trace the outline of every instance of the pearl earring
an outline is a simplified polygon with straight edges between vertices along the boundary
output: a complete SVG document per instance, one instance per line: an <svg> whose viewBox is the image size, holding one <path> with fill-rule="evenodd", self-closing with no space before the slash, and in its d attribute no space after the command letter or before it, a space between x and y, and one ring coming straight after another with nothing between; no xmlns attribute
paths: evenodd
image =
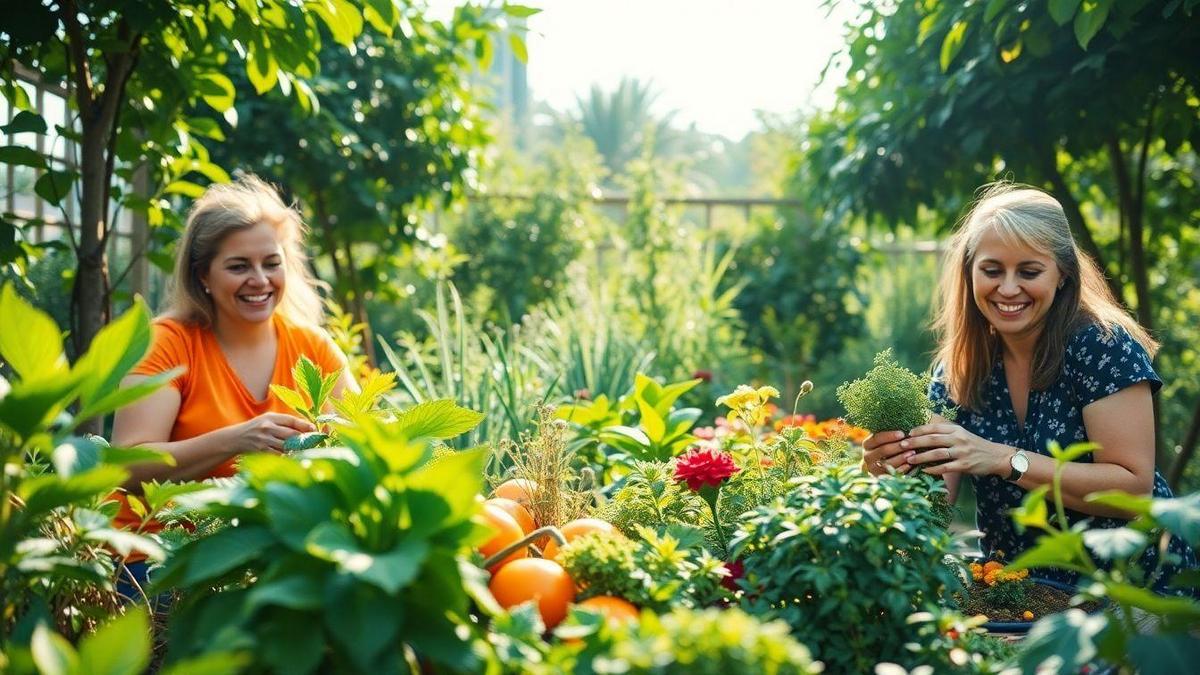
<svg viewBox="0 0 1200 675"><path fill-rule="evenodd" d="M210 288L206 286L203 291L207 294L211 294L211 292Z"/></svg>

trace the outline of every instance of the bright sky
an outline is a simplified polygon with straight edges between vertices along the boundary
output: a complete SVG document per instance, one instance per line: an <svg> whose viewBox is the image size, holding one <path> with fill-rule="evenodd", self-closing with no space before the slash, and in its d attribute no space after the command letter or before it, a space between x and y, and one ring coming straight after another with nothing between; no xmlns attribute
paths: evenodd
<svg viewBox="0 0 1200 675"><path fill-rule="evenodd" d="M696 123L699 128L737 140L758 127L756 109L782 114L809 107L826 107L832 103L832 81L813 91L829 56L843 45L842 26L847 11L841 8L828 17L821 0L527 0L523 3L544 10L530 19L528 78L533 97L561 110L574 108L577 95L585 94L594 82L611 91L623 76L652 80L660 94L657 102L658 112L676 109L676 124ZM434 0L435 9L447 2Z"/></svg>

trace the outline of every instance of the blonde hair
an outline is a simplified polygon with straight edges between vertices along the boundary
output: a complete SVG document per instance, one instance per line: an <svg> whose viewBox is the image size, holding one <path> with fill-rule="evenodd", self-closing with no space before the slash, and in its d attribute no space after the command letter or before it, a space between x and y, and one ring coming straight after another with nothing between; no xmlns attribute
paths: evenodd
<svg viewBox="0 0 1200 675"><path fill-rule="evenodd" d="M276 311L290 322L310 326L320 326L323 320L323 310L315 279L310 271L304 245L307 229L296 209L285 205L275 188L256 176L244 174L232 183L213 185L191 206L181 243L178 248L166 316L208 328L213 326L216 315L212 299L204 290L202 278L208 271L223 241L231 234L266 222L274 227L281 241L287 285Z"/></svg>
<svg viewBox="0 0 1200 675"><path fill-rule="evenodd" d="M1000 340L974 302L972 271L979 242L985 231L995 231L1007 243L1045 252L1056 261L1062 284L1044 318L1031 365L1031 389L1046 390L1060 375L1068 341L1075 332L1090 323L1098 325L1109 336L1117 326L1123 328L1153 356L1159 345L1124 309L1111 293L1099 266L1075 244L1062 205L1050 195L1035 188L1003 181L982 186L977 199L952 238L945 259L936 306L935 328L940 339L934 362L943 364L948 392L954 401L965 408L976 408L980 402L983 385L993 368Z"/></svg>

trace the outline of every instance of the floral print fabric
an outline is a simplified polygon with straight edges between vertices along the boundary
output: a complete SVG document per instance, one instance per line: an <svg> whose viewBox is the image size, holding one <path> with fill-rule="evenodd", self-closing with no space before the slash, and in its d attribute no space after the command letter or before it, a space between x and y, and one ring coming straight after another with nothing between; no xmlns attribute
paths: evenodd
<svg viewBox="0 0 1200 675"><path fill-rule="evenodd" d="M1083 408L1089 404L1139 382L1149 382L1153 393L1163 386L1144 348L1123 329L1116 326L1110 334L1094 323L1076 332L1068 344L1061 374L1047 390L1029 392L1024 427L1018 424L1005 375L1003 359L997 357L991 374L985 383L980 410L959 409L956 423L982 438L1033 453L1048 455L1047 444L1055 440L1062 446L1088 439L1083 420ZM977 500L976 521L984 536L981 542L984 556L991 557L1000 550L1010 561L1034 543L1040 531L1017 532L1008 512L1023 502L1026 490L997 476L970 476ZM956 407L944 384L944 369L940 365L934 372L929 392L930 399L939 406ZM1090 527L1123 527L1128 522L1121 519L1091 516L1068 510L1067 517L1072 523L1091 518ZM1178 555L1184 568L1196 567L1195 553L1180 539L1171 540L1170 550ZM1068 571L1039 569L1037 575L1066 583L1075 583L1075 576ZM1172 497L1171 492L1164 478L1156 470L1153 493L1154 497ZM1153 569L1156 553L1151 548L1143 561L1147 569ZM1172 577L1175 569L1167 569L1160 579L1164 582ZM1092 462L1090 453L1076 461Z"/></svg>

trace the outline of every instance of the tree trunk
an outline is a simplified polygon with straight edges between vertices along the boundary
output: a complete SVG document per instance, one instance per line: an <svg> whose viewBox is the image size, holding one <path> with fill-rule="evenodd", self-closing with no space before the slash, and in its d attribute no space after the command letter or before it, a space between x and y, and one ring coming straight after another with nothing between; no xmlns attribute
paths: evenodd
<svg viewBox="0 0 1200 675"><path fill-rule="evenodd" d="M355 322L363 326L363 346L364 354L370 367L376 368L378 363L374 346L374 336L365 307L365 296L358 275L358 271L354 261L351 243L343 238L342 242L348 274L353 295L350 309L354 317Z"/></svg>
<svg viewBox="0 0 1200 675"><path fill-rule="evenodd" d="M1200 398L1198 398L1195 410L1185 439L1180 447L1180 451L1173 463L1167 477L1168 482L1173 490L1177 490L1187 465L1195 454L1200 436Z"/></svg>
<svg viewBox="0 0 1200 675"><path fill-rule="evenodd" d="M1073 235L1085 253L1091 257L1102 271L1106 271L1105 259L1095 240L1079 205L1057 165L1056 151L1051 143L1049 152L1042 157L1042 170L1053 187L1054 195L1062 205ZM1110 290L1119 303L1125 301L1119 280L1114 279L1106 273L1105 278Z"/></svg>

